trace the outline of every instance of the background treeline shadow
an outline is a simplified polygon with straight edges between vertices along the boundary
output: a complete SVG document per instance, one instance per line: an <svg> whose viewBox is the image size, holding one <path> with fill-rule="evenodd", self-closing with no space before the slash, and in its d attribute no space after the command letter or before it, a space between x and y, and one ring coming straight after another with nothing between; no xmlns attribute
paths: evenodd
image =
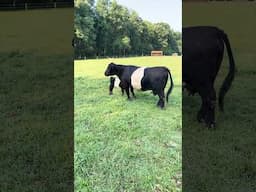
<svg viewBox="0 0 256 192"><path fill-rule="evenodd" d="M66 8L64 9L53 9L1 12L0 13L1 30L0 35L1 46L0 51L0 123L0 191L36 191L40 192L47 191L73 191L73 74L73 50L72 46L73 26L73 8Z"/></svg>
<svg viewBox="0 0 256 192"><path fill-rule="evenodd" d="M217 123L216 130L208 130L203 124L199 124L196 119L196 115L201 105L201 100L199 96L189 97L185 91L183 94L183 108L182 112L183 122L183 146L182 150L183 156L183 192L189 192L210 191L214 192L218 191L247 192L256 190L256 147L255 93L256 70L255 63L256 59L255 50L255 26L254 22L256 5L255 2L183 2L183 26L194 26L199 25L216 26L224 30L229 37L236 65L237 70L233 84L231 88L225 97L224 104L224 108L225 112L220 112L216 108L216 119ZM217 94L222 83L228 72L229 62L225 48L224 58L219 72L216 79L215 86Z"/></svg>

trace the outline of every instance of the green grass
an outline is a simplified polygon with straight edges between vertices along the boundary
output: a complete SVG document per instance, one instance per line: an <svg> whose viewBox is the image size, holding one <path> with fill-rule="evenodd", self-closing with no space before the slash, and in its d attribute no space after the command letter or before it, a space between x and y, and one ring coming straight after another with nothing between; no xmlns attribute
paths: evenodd
<svg viewBox="0 0 256 192"><path fill-rule="evenodd" d="M75 101L74 105L75 109L74 119L75 123L75 160L74 164L75 168L75 191L92 192L131 191L181 191L181 57L138 57L136 58L108 59L77 61L75 63ZM128 101L125 95L122 98L120 89L114 89L114 95L108 95L109 78L104 76L104 72L107 66L111 61L123 64L135 64L141 66L156 66L161 65L166 66L171 69L175 87L169 98L169 102L163 111L156 107L157 97L153 96L150 92L143 92L135 91L137 99L132 101ZM168 82L167 87L171 84Z"/></svg>
<svg viewBox="0 0 256 192"><path fill-rule="evenodd" d="M73 93L73 66L72 49L69 37L72 38L72 31L73 9L60 9L56 10L17 11L13 12L0 12L0 20L1 24L0 37L1 44L0 53L0 140L0 192L24 192L35 191L40 192L59 191L64 192L73 190Z"/></svg>
<svg viewBox="0 0 256 192"><path fill-rule="evenodd" d="M196 118L196 114L199 109L200 103L200 96L188 97L186 93L183 96L183 111L182 115L183 135L183 146L182 150L183 156L183 190L186 192L214 192L218 191L225 192L251 192L256 191L256 146L256 132L255 107L256 109L255 97L256 67L255 69L256 58L255 54L256 50L254 41L255 31L253 20L255 16L255 3L240 3L220 2L212 3L188 3L183 5L183 25L213 25L218 26L223 29L228 34L233 52L238 71L234 81L232 87L225 97L225 113L217 111L216 115L217 127L216 131L210 131L206 129L204 125L197 123ZM218 94L220 86L228 72L228 63L227 56L225 56L215 86Z"/></svg>
<svg viewBox="0 0 256 192"><path fill-rule="evenodd" d="M10 52L16 50L24 52L28 52L32 53L36 52L42 55L65 54L71 54L70 49L73 49L71 44L73 35L73 9L69 8L62 8L60 9L32 10L24 11L0 11L0 23L2 24L0 32L0 40L1 44L0 48L0 52Z"/></svg>
<svg viewBox="0 0 256 192"><path fill-rule="evenodd" d="M0 110L1 114L0 119L1 124L0 129L0 139L1 143L0 148L1 159L0 164L0 191L12 192L25 191L36 191L40 192L49 191L70 191L72 188L73 174L73 158L72 154L73 144L73 140L72 107L72 102L66 102L73 99L71 92L72 86L67 85L69 81L72 81L71 70L72 59L68 56L50 56L46 58L38 55L20 53L15 56L11 53L8 55L0 55L2 61L0 69L1 73L0 90ZM40 60L40 65L35 64Z"/></svg>

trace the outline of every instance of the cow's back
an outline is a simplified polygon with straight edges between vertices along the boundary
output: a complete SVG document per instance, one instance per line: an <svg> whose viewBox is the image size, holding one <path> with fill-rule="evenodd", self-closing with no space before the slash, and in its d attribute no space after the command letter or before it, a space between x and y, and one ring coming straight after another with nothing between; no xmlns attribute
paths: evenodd
<svg viewBox="0 0 256 192"><path fill-rule="evenodd" d="M132 75L134 71L136 71L139 67L132 65L127 65L123 66L124 68L123 73L121 79L121 81L125 81L130 83L131 81L131 75Z"/></svg>
<svg viewBox="0 0 256 192"><path fill-rule="evenodd" d="M142 79L142 84L143 90L144 90L163 89L166 85L168 78L168 69L165 67L148 67L150 68L146 68L144 72L144 76Z"/></svg>
<svg viewBox="0 0 256 192"><path fill-rule="evenodd" d="M183 80L188 82L196 87L203 83L206 81L214 81L220 66L223 56L224 44L221 36L224 32L215 27L200 26L198 27L191 27L183 28L182 35L183 33L183 43L182 47L183 55Z"/></svg>

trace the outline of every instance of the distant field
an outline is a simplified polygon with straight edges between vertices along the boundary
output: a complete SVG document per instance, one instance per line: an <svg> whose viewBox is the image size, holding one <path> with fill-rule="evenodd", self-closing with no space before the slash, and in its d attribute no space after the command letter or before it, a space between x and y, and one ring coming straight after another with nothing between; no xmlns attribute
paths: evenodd
<svg viewBox="0 0 256 192"><path fill-rule="evenodd" d="M75 61L75 101L74 105L75 109L74 119L75 123L75 191L93 191L97 192L122 191L132 192L137 191L181 191L181 57L137 57L139 58L108 59ZM132 101L128 101L125 96L121 96L120 89L115 89L112 96L108 95L109 78L104 76L104 72L107 66L111 61L123 64L134 64L142 66L154 66L163 65L168 67L171 71L175 86L169 98L170 100L165 110L161 110L156 107L157 97L153 96L150 92L142 92L134 91L138 98ZM167 87L171 84L168 82Z"/></svg>
<svg viewBox="0 0 256 192"><path fill-rule="evenodd" d="M234 81L232 87L225 97L224 103L225 113L217 112L216 114L217 128L216 132L205 129L204 125L198 124L196 120L196 114L199 109L201 99L197 96L193 97L188 97L186 92L183 96L183 111L182 115L183 135L183 190L191 192L214 192L218 191L225 192L239 192L243 191L250 192L256 191L256 147L256 129L255 111L256 107L255 96L256 90L255 86L256 78L256 67L255 24L252 18L255 18L256 4L243 2L213 2L209 3L183 3L183 26L202 25L211 25L220 27L227 33L229 37L238 71ZM228 72L229 61L225 55L215 86L218 94L219 88Z"/></svg>
<svg viewBox="0 0 256 192"><path fill-rule="evenodd" d="M73 30L73 9L63 9L16 11L0 12L0 21L1 25L0 36L0 114L0 144L0 191L8 192L35 191L39 192L58 191L64 192L73 190L73 120L73 63L71 41Z"/></svg>
<svg viewBox="0 0 256 192"><path fill-rule="evenodd" d="M40 54L52 54L53 52L57 54L69 54L72 47L73 26L73 9L69 8L62 8L60 9L55 9L19 11L0 11L0 24L1 22L0 39L1 44L0 48L0 52L6 52L16 50L30 52L40 52ZM69 47L65 45L71 45ZM66 37L71 37L70 39Z"/></svg>

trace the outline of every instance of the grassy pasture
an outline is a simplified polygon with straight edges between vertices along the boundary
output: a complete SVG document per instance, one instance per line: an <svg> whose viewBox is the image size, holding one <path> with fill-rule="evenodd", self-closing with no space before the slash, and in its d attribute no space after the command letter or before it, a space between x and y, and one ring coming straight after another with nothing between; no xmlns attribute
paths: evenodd
<svg viewBox="0 0 256 192"><path fill-rule="evenodd" d="M0 40L1 44L0 48L0 52L4 52L17 51L35 53L35 52L46 55L49 54L51 55L56 54L71 54L70 50L72 47L71 43L73 35L73 29L72 25L73 21L73 9L69 8L62 8L60 9L29 10L27 11L22 10L20 11L0 11L0 21L1 25L0 36ZM70 45L69 47L64 45Z"/></svg>
<svg viewBox="0 0 256 192"><path fill-rule="evenodd" d="M183 3L183 26L204 25L211 25L220 27L227 33L229 37L238 71L234 81L232 87L225 97L224 104L225 113L217 111L216 115L217 127L216 131L210 131L205 129L204 125L198 124L196 120L196 114L199 109L200 103L200 96L190 97L185 93L183 96L183 110L182 114L183 136L183 146L182 150L183 156L183 190L186 192L203 192L207 191L212 192L220 191L225 192L240 192L244 191L249 192L256 191L256 165L255 161L256 155L256 129L255 110L256 106L255 99L256 64L255 33L255 26L254 21L256 4L244 2L213 2L209 3ZM215 87L218 94L219 88L228 72L229 61L226 54L216 81Z"/></svg>
<svg viewBox="0 0 256 192"><path fill-rule="evenodd" d="M181 57L138 57L136 58L110 59L75 61L75 66L74 70L75 80L74 106L75 110L74 118L75 124L75 153L74 157L75 161L75 191L99 191L103 192L118 191L181 191ZM104 72L107 66L111 61L124 64L135 64L141 66L155 66L162 65L170 68L175 86L169 98L169 102L164 111L156 107L157 99L149 92L143 92L135 91L137 99L132 101L128 101L125 95L122 98L120 89L114 89L114 95L108 95L109 78L104 76ZM170 81L166 86L169 87Z"/></svg>
<svg viewBox="0 0 256 192"><path fill-rule="evenodd" d="M1 24L0 37L1 44L0 51L0 138L0 191L8 192L33 191L41 192L58 191L64 192L73 190L73 93L73 63L71 41L73 30L73 9L63 9L16 11L0 12L0 20Z"/></svg>

